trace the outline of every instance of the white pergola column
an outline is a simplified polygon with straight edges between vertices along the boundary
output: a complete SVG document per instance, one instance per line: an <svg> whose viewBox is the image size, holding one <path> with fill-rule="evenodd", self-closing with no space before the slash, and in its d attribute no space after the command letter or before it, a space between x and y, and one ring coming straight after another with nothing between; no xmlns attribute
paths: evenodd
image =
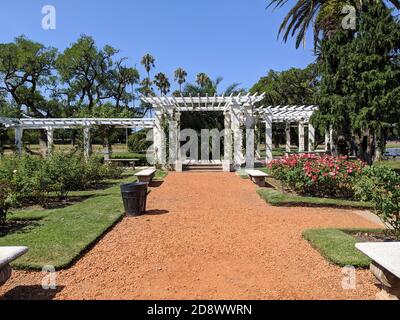
<svg viewBox="0 0 400 320"><path fill-rule="evenodd" d="M325 133L325 151L327 152L329 151L330 135L329 130L326 130Z"/></svg>
<svg viewBox="0 0 400 320"><path fill-rule="evenodd" d="M254 158L255 150L255 144L254 127L255 123L253 111L253 107L250 105L246 106L245 107L245 116L246 138L246 168L254 168L255 156Z"/></svg>
<svg viewBox="0 0 400 320"><path fill-rule="evenodd" d="M308 145L308 149L310 153L311 152L315 150L315 129L314 127L310 122L309 127Z"/></svg>
<svg viewBox="0 0 400 320"><path fill-rule="evenodd" d="M267 110L265 114L265 120L266 130L265 134L266 134L265 140L266 154L266 162L269 163L273 160L273 151L272 131L273 121L273 115L271 110Z"/></svg>
<svg viewBox="0 0 400 320"><path fill-rule="evenodd" d="M156 107L155 110L155 115L154 136L154 160L155 164L162 165L164 165L166 161L165 144L165 138L164 140L165 134L162 126L163 116L163 112L160 108Z"/></svg>
<svg viewBox="0 0 400 320"><path fill-rule="evenodd" d="M50 156L53 154L54 148L54 129L52 128L48 128L46 129L47 137L47 155Z"/></svg>
<svg viewBox="0 0 400 320"><path fill-rule="evenodd" d="M83 141L84 153L84 157L87 161L89 159L92 151L91 144L91 138L90 127L84 127L83 130Z"/></svg>
<svg viewBox="0 0 400 320"><path fill-rule="evenodd" d="M16 151L17 155L21 156L22 155L23 141L22 143L23 133L23 128L19 126L15 128L15 141Z"/></svg>
<svg viewBox="0 0 400 320"><path fill-rule="evenodd" d="M243 134L241 126L242 120L241 122L242 117L241 106L236 104L235 103L232 107L232 111L231 116L232 114L231 123L231 127L233 135L233 142L234 147L233 154L233 163L236 169L240 168L243 162Z"/></svg>
<svg viewBox="0 0 400 320"><path fill-rule="evenodd" d="M173 111L169 113L169 164L174 167L175 171L180 172L182 172L182 166L181 162L177 163L180 159L179 154L179 144L178 144L180 140L179 133L179 129L180 113L174 113Z"/></svg>
<svg viewBox="0 0 400 320"><path fill-rule="evenodd" d="M299 151L300 153L305 152L305 127L304 122L302 119L299 123Z"/></svg>
<svg viewBox="0 0 400 320"><path fill-rule="evenodd" d="M332 153L334 145L333 132L334 134L333 130L333 126L331 125L330 125L329 130L329 136L330 150Z"/></svg>
<svg viewBox="0 0 400 320"><path fill-rule="evenodd" d="M231 170L232 156L232 132L231 128L232 114L229 112L225 112L224 117L224 152L223 167L223 171L226 172L230 172Z"/></svg>
<svg viewBox="0 0 400 320"><path fill-rule="evenodd" d="M285 125L286 141L286 152L289 153L291 152L291 124L290 122L286 122Z"/></svg>
<svg viewBox="0 0 400 320"><path fill-rule="evenodd" d="M256 147L255 145L256 151L255 150L256 158L259 159L261 158L261 151L260 134L260 130L259 123L258 119L254 119L256 120L255 127Z"/></svg>

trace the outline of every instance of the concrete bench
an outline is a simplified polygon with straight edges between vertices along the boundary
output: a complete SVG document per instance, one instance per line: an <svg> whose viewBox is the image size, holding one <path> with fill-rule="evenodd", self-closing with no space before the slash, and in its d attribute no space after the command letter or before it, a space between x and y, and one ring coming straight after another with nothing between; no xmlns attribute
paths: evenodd
<svg viewBox="0 0 400 320"><path fill-rule="evenodd" d="M378 300L400 300L400 242L388 242L386 243L360 243L356 244L356 248L369 257L373 261L370 266L370 269L379 282L379 287L383 290L376 295Z"/></svg>
<svg viewBox="0 0 400 320"><path fill-rule="evenodd" d="M140 161L140 159L109 159L104 161L107 163L115 163L119 164L120 163L128 163L131 168L135 169L135 165L137 161Z"/></svg>
<svg viewBox="0 0 400 320"><path fill-rule="evenodd" d="M4 284L11 276L12 271L11 268L10 263L12 262L24 254L28 251L28 247L0 247L0 286Z"/></svg>
<svg viewBox="0 0 400 320"><path fill-rule="evenodd" d="M260 187L264 187L266 186L266 182L265 179L270 176L269 175L259 170L246 170L246 172L249 176L252 181Z"/></svg>
<svg viewBox="0 0 400 320"><path fill-rule="evenodd" d="M155 175L156 171L156 169L152 168L148 168L150 169L143 170L135 174L136 177L138 178L139 182L143 182L150 183L153 179Z"/></svg>

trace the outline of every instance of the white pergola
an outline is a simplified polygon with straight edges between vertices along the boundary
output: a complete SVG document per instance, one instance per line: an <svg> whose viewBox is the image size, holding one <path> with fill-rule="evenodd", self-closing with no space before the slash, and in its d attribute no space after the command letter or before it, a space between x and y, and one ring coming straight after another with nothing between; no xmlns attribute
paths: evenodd
<svg viewBox="0 0 400 320"><path fill-rule="evenodd" d="M199 111L203 112L212 111L223 112L225 117L225 132L224 136L225 144L223 166L225 171L229 171L231 166L239 167L245 162L248 167L254 166L254 130L257 118L262 120L266 127L266 161L270 162L273 158L272 151L272 129L273 123L286 123L287 152L291 152L290 129L295 122L299 127L299 152L305 152L305 126L309 127L309 151L313 151L315 140L315 129L309 122L310 118L318 108L314 106L265 106L257 107L264 98L266 94L249 94L243 95L211 96L149 97L142 97L142 101L151 104L155 112L154 143L157 159L165 159L163 141L162 122L163 116L167 115L170 123L169 127L173 132L171 136L178 141L172 141L173 148L172 153L178 156L179 134L180 130L179 126L181 113ZM246 156L243 155L243 127L246 127ZM181 162L178 157L175 167L177 171L181 170Z"/></svg>
<svg viewBox="0 0 400 320"><path fill-rule="evenodd" d="M148 128L153 128L154 124L154 119L150 118L132 118L128 119L112 118L105 119L101 118L68 118L52 119L24 118L20 119L0 118L0 125L7 129L11 128L15 129L15 143L18 155L22 153L22 142L23 130L37 130L44 129L47 133L47 139L48 153L51 154L54 143L54 130L59 129L83 129L84 137L84 154L86 158L90 156L91 151L90 132L91 128L98 126L112 126L118 128L139 128L143 129Z"/></svg>
<svg viewBox="0 0 400 320"><path fill-rule="evenodd" d="M309 151L313 151L315 143L315 131L309 120L318 107L301 105L297 106L259 106L266 94L249 94L251 93L225 96L176 96L141 97L142 101L152 105L155 112L155 118L117 119L84 118L52 119L38 119L28 118L18 119L0 118L0 126L7 128L12 128L16 130L15 141L17 148L17 152L22 153L22 134L24 129L43 129L47 131L48 145L48 154L52 152L54 129L82 128L84 132L84 154L88 157L91 149L90 142L90 128L97 126L111 126L119 128L152 128L154 135L154 154L156 161L162 163L166 155L163 124L164 119L168 120L170 134L173 138L168 151L175 160L175 170L182 171L182 162L179 150L180 142L180 117L182 112L212 111L223 112L225 118L224 145L224 158L223 163L224 171L231 171L231 166L240 167L245 162L248 168L254 166L255 156L255 142L254 131L259 129L256 125L260 121L265 124L266 162L272 161L272 128L274 123L286 123L286 151L291 152L290 131L292 126L299 127L299 152L305 152L305 128L308 127L309 135ZM244 127L246 131L246 155L243 154L243 141ZM326 134L325 142L327 147L332 135L332 130Z"/></svg>

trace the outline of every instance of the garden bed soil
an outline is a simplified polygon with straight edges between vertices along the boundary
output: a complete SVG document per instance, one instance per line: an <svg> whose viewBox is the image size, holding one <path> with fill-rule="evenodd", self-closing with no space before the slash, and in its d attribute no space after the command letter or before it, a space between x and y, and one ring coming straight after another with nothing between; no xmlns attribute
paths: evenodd
<svg viewBox="0 0 400 320"><path fill-rule="evenodd" d="M350 235L357 239L358 242L393 242L400 241L391 235L383 231L381 232L349 232Z"/></svg>

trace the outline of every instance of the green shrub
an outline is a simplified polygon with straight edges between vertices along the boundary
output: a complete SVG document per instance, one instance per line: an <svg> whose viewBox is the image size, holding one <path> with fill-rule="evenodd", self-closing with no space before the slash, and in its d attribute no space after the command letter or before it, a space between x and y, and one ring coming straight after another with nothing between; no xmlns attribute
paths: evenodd
<svg viewBox="0 0 400 320"><path fill-rule="evenodd" d="M0 181L0 225L4 224L6 220L6 215L8 210L11 206L15 204L16 200L15 197L10 191L6 182L2 181Z"/></svg>
<svg viewBox="0 0 400 320"><path fill-rule="evenodd" d="M45 159L38 157L29 156L19 157L3 157L0 161L0 208L3 208L2 213L11 205L21 204L25 202L41 203L45 207L49 194L54 194L61 198L65 198L70 191L84 190L90 187L97 185L106 179L113 179L118 178L122 175L122 170L101 163L101 157L93 157L86 161L80 156L68 154L60 153Z"/></svg>
<svg viewBox="0 0 400 320"><path fill-rule="evenodd" d="M392 234L396 239L400 240L400 175L399 175L388 167L373 166L372 167L364 169L355 186L357 196L362 200L371 202L374 206L377 213L382 220L389 228L388 232Z"/></svg>
<svg viewBox="0 0 400 320"><path fill-rule="evenodd" d="M128 150L131 152L142 152L147 151L148 148L152 145L152 141L146 141L147 132L149 131L145 130L141 130L130 135L128 139Z"/></svg>

